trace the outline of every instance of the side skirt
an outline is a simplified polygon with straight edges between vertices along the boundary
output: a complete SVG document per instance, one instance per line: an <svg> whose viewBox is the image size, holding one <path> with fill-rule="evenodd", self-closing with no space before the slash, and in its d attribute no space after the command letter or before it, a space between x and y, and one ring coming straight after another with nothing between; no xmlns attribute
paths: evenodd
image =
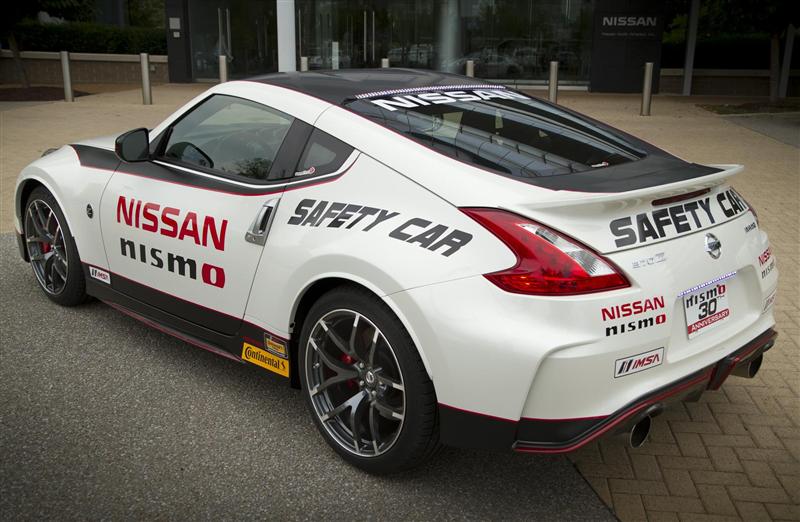
<svg viewBox="0 0 800 522"><path fill-rule="evenodd" d="M277 341L287 346L289 341L276 336L270 332L250 323L243 321L236 335L229 336L201 326L181 318L113 289L110 285L97 281L89 276L88 266L84 265L87 293L115 309L149 326L197 347L240 363L251 362L243 357L245 345L251 345L262 351L265 350L268 340ZM266 371L265 373L289 383L289 379L272 371ZM288 350L284 360L288 367L291 363L291 354Z"/></svg>

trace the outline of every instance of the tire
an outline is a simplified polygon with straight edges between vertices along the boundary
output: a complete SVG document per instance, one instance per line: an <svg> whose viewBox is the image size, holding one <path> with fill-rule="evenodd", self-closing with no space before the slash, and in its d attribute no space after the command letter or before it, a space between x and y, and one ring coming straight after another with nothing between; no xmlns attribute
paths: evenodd
<svg viewBox="0 0 800 522"><path fill-rule="evenodd" d="M340 287L325 294L312 306L303 324L299 348L298 366L304 398L315 423L326 442L347 462L370 473L382 474L402 471L420 465L439 449L438 410L434 388L411 338L389 308L374 295L360 288Z"/></svg>
<svg viewBox="0 0 800 522"><path fill-rule="evenodd" d="M28 197L22 219L27 252L34 274L41 289L50 300L62 306L74 306L86 302L85 280L81 263L75 243L63 212L50 192L43 187L36 187Z"/></svg>

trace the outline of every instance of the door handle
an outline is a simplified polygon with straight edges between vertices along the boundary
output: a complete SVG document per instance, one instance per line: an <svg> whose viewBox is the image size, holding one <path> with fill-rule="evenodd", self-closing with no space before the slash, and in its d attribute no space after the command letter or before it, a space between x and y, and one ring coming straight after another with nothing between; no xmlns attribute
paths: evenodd
<svg viewBox="0 0 800 522"><path fill-rule="evenodd" d="M245 241L262 246L265 245L267 237L271 227L279 200L279 198L274 198L265 202L258 212L256 216L245 235Z"/></svg>

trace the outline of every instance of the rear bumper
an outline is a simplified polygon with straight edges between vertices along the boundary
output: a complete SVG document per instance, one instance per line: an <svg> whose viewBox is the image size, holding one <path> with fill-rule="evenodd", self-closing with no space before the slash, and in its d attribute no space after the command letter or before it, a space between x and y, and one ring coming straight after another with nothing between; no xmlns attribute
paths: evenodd
<svg viewBox="0 0 800 522"><path fill-rule="evenodd" d="M441 404L439 408L441 439L444 444L461 447L496 449L512 449L519 452L542 453L563 453L575 450L602 436L622 431L647 416L657 415L672 403L684 400L696 400L705 390L717 390L736 367L748 363L761 355L773 346L777 333L772 329L768 329L742 347L718 362L638 398L610 415L575 419L537 419L523 418L517 421L482 415Z"/></svg>

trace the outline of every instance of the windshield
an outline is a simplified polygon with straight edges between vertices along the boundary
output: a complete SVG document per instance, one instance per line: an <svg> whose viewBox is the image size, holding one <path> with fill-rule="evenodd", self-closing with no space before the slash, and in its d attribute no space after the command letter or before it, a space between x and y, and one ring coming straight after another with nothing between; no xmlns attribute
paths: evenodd
<svg viewBox="0 0 800 522"><path fill-rule="evenodd" d="M495 86L478 89L440 86L415 90L414 94L396 94L376 93L376 96L364 95L347 104L348 108L378 123L455 159L511 176L534 177L570 174L634 161L644 157L645 153L622 136L575 115L520 93Z"/></svg>

